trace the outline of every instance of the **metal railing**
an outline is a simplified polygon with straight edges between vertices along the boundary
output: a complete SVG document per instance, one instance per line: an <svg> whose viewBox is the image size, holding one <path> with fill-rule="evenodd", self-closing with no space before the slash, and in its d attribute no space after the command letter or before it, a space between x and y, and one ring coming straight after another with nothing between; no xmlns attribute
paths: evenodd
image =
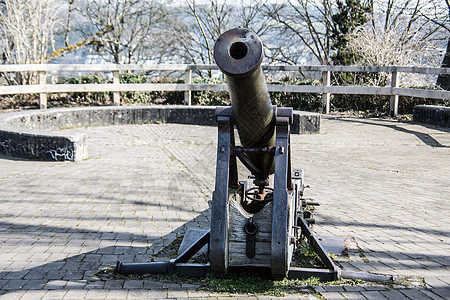
<svg viewBox="0 0 450 300"><path fill-rule="evenodd" d="M113 105L120 105L120 92L134 91L139 92L164 91L184 91L184 100L186 105L191 105L191 91L227 91L227 84L192 84L192 72L204 70L218 70L217 65L195 65L173 64L149 65L119 65L115 64L99 65L73 64L30 64L26 65L0 65L0 72L4 73L21 72L38 72L39 83L30 85L10 85L0 86L0 95L19 94L40 94L39 105L42 109L47 108L47 93L93 92L113 92ZM439 75L444 74L450 75L450 68L409 67L391 66L340 66L318 65L305 66L277 65L263 66L263 70L282 72L302 72L311 71L322 72L322 86L308 85L288 85L268 84L268 92L307 93L321 93L323 100L323 113L330 113L330 94L339 94L384 95L390 96L390 115L397 115L398 109L399 96L405 96L435 99L450 99L450 91L406 88L399 88L399 73L413 73ZM352 72L377 73L382 72L389 73L391 77L391 86L386 87L370 86L331 86L331 72ZM47 84L47 72L68 72L66 71L103 72L113 72L113 82L102 84ZM180 71L184 72L185 83L147 83L135 84L119 83L119 73L130 71Z"/></svg>

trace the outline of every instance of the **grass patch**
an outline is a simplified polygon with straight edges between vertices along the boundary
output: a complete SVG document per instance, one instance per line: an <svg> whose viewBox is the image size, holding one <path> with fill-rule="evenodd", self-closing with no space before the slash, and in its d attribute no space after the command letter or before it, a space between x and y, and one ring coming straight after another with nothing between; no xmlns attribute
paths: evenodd
<svg viewBox="0 0 450 300"><path fill-rule="evenodd" d="M190 284L197 287L200 290L226 294L254 294L274 296L283 296L287 293L298 293L315 294L312 287L321 284L318 278L313 277L303 280L296 279L294 280L285 279L281 280L273 280L259 276L258 274L238 273L232 273L222 277L217 277L211 274L208 275L204 278L193 278L180 274L167 275L163 274L134 274L126 275L115 273L113 267L108 267L91 276L96 279L107 280L119 279L130 280L147 280L157 282L183 284Z"/></svg>
<svg viewBox="0 0 450 300"><path fill-rule="evenodd" d="M293 280L285 279L277 281L262 278L258 275L241 273L242 274L230 274L220 278L209 275L204 279L202 281L201 289L206 290L211 290L220 293L228 293L233 294L237 293L242 294L258 294L276 296L283 296L289 292L313 293L311 286L319 284L319 279L314 277L304 280Z"/></svg>
<svg viewBox="0 0 450 300"><path fill-rule="evenodd" d="M299 240L297 243L296 249L293 254L291 266L295 267L318 268L326 268L326 267L315 250L312 245L303 240Z"/></svg>

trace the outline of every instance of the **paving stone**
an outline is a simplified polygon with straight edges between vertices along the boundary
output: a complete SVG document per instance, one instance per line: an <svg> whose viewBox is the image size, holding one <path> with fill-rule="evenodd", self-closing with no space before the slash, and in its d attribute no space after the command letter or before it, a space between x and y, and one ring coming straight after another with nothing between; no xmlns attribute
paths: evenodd
<svg viewBox="0 0 450 300"><path fill-rule="evenodd" d="M419 291L424 294L430 299L437 300L441 300L446 298L444 298L439 296L435 293L432 292L434 291L426 290L423 289Z"/></svg>
<svg viewBox="0 0 450 300"><path fill-rule="evenodd" d="M46 285L42 288L45 289L52 290L56 290L64 288L67 284L68 282L64 280L51 280L46 283Z"/></svg>
<svg viewBox="0 0 450 300"><path fill-rule="evenodd" d="M122 289L120 290L111 290L107 291L106 296L107 299L126 299L128 294L128 290L124 290Z"/></svg>
<svg viewBox="0 0 450 300"><path fill-rule="evenodd" d="M68 290L66 294L64 295L63 299L68 299L72 300L79 299L84 299L84 298L88 291L84 290L75 289L73 290Z"/></svg>
<svg viewBox="0 0 450 300"><path fill-rule="evenodd" d="M0 279L0 291L1 291L3 286L8 283L9 280L5 279Z"/></svg>
<svg viewBox="0 0 450 300"><path fill-rule="evenodd" d="M20 271L16 271L7 273L4 277L3 275L3 279L23 279L29 272L29 270L22 270Z"/></svg>
<svg viewBox="0 0 450 300"><path fill-rule="evenodd" d="M15 300L20 299L25 293L25 291L12 291L10 292L6 292L0 295L0 299L5 300L10 300L8 299Z"/></svg>
<svg viewBox="0 0 450 300"><path fill-rule="evenodd" d="M0 180L5 188L0 190L0 211L9 213L2 216L0 244L0 289L11 281L10 289L23 283L39 289L38 279L59 281L59 289L68 289L67 299L82 299L90 289L104 291L99 297L115 292L115 283L109 287L104 282L92 284L92 276L106 266L114 266L116 258L125 262L149 261L150 256L188 228L208 229L210 217L209 204L214 184L217 128L170 124L146 124L69 129L88 134L91 159L74 163L48 162L21 160L0 157ZM320 135L291 136L292 164L305 170L307 189L305 194L322 204L317 209L314 230L318 235L331 235L344 238L351 236L354 240L354 253L349 253L349 261L342 264L347 269L357 269L384 274L425 276L431 290L418 290L423 296L432 298L428 292L448 298L447 287L450 279L448 229L450 225L448 202L450 171L445 163L450 160L450 130L390 120L324 117ZM223 295L188 290L188 298L216 298ZM338 295L356 295L359 290L346 287ZM145 281L142 287L153 289L163 286ZM428 136L438 141L443 147L429 145ZM393 290L368 290L373 296ZM159 289L161 297L168 298L167 291ZM181 285L165 285L171 289ZM122 292L116 298L125 299Z"/></svg>
<svg viewBox="0 0 450 300"><path fill-rule="evenodd" d="M44 294L46 295L43 295L42 299L63 299L67 293L67 290L49 290ZM39 298L34 298L37 299Z"/></svg>
<svg viewBox="0 0 450 300"><path fill-rule="evenodd" d="M366 292L361 292L362 295L369 300L385 300L390 298L385 297L381 292L377 291L364 291Z"/></svg>
<svg viewBox="0 0 450 300"><path fill-rule="evenodd" d="M335 300L341 299L345 299L345 298L341 293L335 292L321 292L320 294L326 299L337 299Z"/></svg>
<svg viewBox="0 0 450 300"><path fill-rule="evenodd" d="M363 297L359 292L342 292L341 295L344 296L345 299L349 300L356 299L354 300L360 299L364 298Z"/></svg>
<svg viewBox="0 0 450 300"><path fill-rule="evenodd" d="M331 285L329 286L323 286L323 288L325 291L326 292L343 292L345 291L343 286L335 285Z"/></svg>
<svg viewBox="0 0 450 300"><path fill-rule="evenodd" d="M438 295L444 299L450 299L450 287L446 287L448 288L437 288L430 290L434 293Z"/></svg>
<svg viewBox="0 0 450 300"><path fill-rule="evenodd" d="M364 288L366 291L379 291L388 290L389 288L388 286L384 285L376 285L370 284L372 285L365 285Z"/></svg>
<svg viewBox="0 0 450 300"><path fill-rule="evenodd" d="M108 294L104 291L103 290L91 289L92 290L88 290L84 298L85 299L94 299L92 300L99 299L106 299L107 295Z"/></svg>
<svg viewBox="0 0 450 300"><path fill-rule="evenodd" d="M365 288L363 286L359 286L357 285L355 286L344 286L344 290L348 292L356 292L365 291Z"/></svg>
<svg viewBox="0 0 450 300"><path fill-rule="evenodd" d="M148 292L149 298L154 299L164 299L168 297L168 290L166 289L149 289Z"/></svg>
<svg viewBox="0 0 450 300"><path fill-rule="evenodd" d="M316 293L320 293L325 292L325 290L323 286L314 286L312 287Z"/></svg>
<svg viewBox="0 0 450 300"><path fill-rule="evenodd" d="M18 279L12 279L7 282L7 283L3 285L1 289L6 291L15 290L21 290L28 282L28 280Z"/></svg>
<svg viewBox="0 0 450 300"><path fill-rule="evenodd" d="M105 283L104 288L107 289L122 289L124 285L125 280L121 279L108 279L110 280L106 280ZM145 286L144 287L145 289Z"/></svg>
<svg viewBox="0 0 450 300"><path fill-rule="evenodd" d="M47 299L49 298L45 298L45 294L48 292L44 290L27 290L20 299L23 300L30 300L43 299ZM58 297L58 299L62 299L62 297ZM52 299L57 299L56 297ZM65 294L65 291L64 292Z"/></svg>
<svg viewBox="0 0 450 300"><path fill-rule="evenodd" d="M90 290L91 289L103 289L105 285L105 281L101 280L96 280L94 281L87 281L87 283L84 287L84 289Z"/></svg>
<svg viewBox="0 0 450 300"><path fill-rule="evenodd" d="M406 300L410 299L408 298L403 294L400 291L396 290L391 290L387 291L380 291L380 293L384 296L389 299L396 300Z"/></svg>
<svg viewBox="0 0 450 300"><path fill-rule="evenodd" d="M48 280L44 279L30 279L23 287L23 289L28 290L38 290L43 288L48 282Z"/></svg>
<svg viewBox="0 0 450 300"><path fill-rule="evenodd" d="M126 280L125 279L123 288L126 289L142 289L144 284L143 280Z"/></svg>
<svg viewBox="0 0 450 300"><path fill-rule="evenodd" d="M427 297L417 289L403 289L399 291L410 299L419 299Z"/></svg>

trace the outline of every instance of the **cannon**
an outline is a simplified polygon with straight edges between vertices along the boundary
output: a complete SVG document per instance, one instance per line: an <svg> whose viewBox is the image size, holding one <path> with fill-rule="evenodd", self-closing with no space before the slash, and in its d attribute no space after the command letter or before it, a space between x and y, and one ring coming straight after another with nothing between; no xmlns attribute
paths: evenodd
<svg viewBox="0 0 450 300"><path fill-rule="evenodd" d="M272 105L267 89L261 66L263 58L263 45L258 36L247 29L237 28L226 32L219 37L214 48L214 56L217 64L226 77L232 107L220 107L215 111L218 125L218 142L215 189L212 200L210 250L211 271L217 274L226 274L230 267L247 267L270 268L273 277L286 277L296 239L296 219L303 190L302 170L291 170L289 130L293 113L292 108L280 108ZM239 181L238 176L237 159L251 172L253 182ZM236 124L240 145L235 142L234 126ZM268 177L273 174L273 183Z"/></svg>
<svg viewBox="0 0 450 300"><path fill-rule="evenodd" d="M192 276L203 276L209 272L219 275L223 275L234 269L241 269L259 270L270 273L273 278L306 278L314 276L324 280L336 280L341 277L350 278L360 278L373 281L385 281L391 278L380 275L370 275L351 272L344 272L333 262L309 227L312 220L306 206L315 204L304 199L304 171L291 166L290 127L293 117L293 109L272 105L261 66L264 52L262 43L258 36L248 29L236 28L223 33L218 39L214 48L214 57L219 68L225 75L231 100L231 107L217 107L215 115L218 126L217 161L216 166L215 188L212 199L210 230L201 235L192 245L175 259L169 261L138 264L126 264L118 262L115 270L120 273L128 274L133 273L181 273ZM306 238L319 255L327 269L314 269L291 267L292 254L299 238ZM209 244L209 264L187 264L188 260L205 244ZM247 180L239 180L238 160L242 164L249 173Z"/></svg>

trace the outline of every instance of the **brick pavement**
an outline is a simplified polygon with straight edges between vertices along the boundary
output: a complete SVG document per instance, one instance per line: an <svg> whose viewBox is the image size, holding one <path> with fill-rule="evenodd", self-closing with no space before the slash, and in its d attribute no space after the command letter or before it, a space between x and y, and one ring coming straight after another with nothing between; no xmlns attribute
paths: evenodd
<svg viewBox="0 0 450 300"><path fill-rule="evenodd" d="M168 124L145 124L71 129L69 130L88 133L90 159L79 162L44 162L0 157L0 299L173 299L184 298L221 299L227 296L198 290L196 285L169 284L144 280L104 280L92 276L101 269L113 265L119 259L126 262L144 262L188 228L209 228L208 202L214 185L216 140L216 128ZM349 250L349 258L338 258L339 263L346 269L404 276L420 276L425 278L426 286L413 288L377 286L316 287L316 291L328 299L450 299L450 211L448 207L450 191L450 130L417 124L383 120L326 117L322 119L321 135L293 136L293 165L305 169L308 195L323 204L317 209L315 230L318 234L344 236ZM288 294L285 299L306 299L316 297L310 294ZM266 296L241 296L247 299L268 299Z"/></svg>

